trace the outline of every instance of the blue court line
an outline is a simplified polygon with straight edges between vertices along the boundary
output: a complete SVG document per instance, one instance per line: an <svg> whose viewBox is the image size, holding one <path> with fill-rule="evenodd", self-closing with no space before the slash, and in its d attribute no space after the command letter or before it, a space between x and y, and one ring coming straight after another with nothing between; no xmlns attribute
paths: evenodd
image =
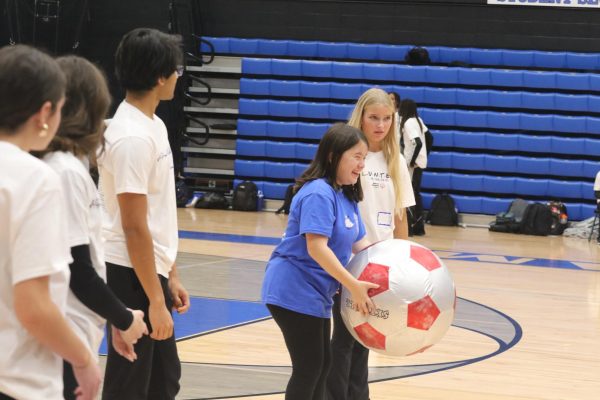
<svg viewBox="0 0 600 400"><path fill-rule="evenodd" d="M207 240L212 241L218 241L253 244L268 245L277 245L281 240L281 238L266 237L243 235L225 234L204 232L188 231L183 231L179 230L179 238L182 239Z"/></svg>
<svg viewBox="0 0 600 400"><path fill-rule="evenodd" d="M189 339L204 334L212 333L229 328L237 327L248 323L255 322L271 317L269 312L263 303L228 299L222 299L198 297L190 296L190 308L188 312L184 314L173 313L173 319L175 327L175 337L177 341ZM103 355L107 353L106 338L104 338L98 352Z"/></svg>
<svg viewBox="0 0 600 400"><path fill-rule="evenodd" d="M493 263L498 264L509 264L513 265L577 270L596 271L600 271L600 263L585 261L575 261L524 257L493 254L463 252L448 250L439 250L431 249L438 252L441 259L446 260ZM244 235L225 234L208 232L186 231L179 231L179 238L184 239L216 241L265 245L276 245L280 243L281 238ZM490 256L503 257L505 260L498 261L482 260L480 257ZM576 264L581 264L590 265L589 269ZM443 253L451 253L452 255L443 257Z"/></svg>

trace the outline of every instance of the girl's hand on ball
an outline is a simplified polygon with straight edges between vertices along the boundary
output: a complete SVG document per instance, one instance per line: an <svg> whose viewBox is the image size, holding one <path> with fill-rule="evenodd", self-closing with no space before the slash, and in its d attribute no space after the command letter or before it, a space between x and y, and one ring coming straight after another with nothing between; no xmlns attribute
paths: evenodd
<svg viewBox="0 0 600 400"><path fill-rule="evenodd" d="M363 281L356 280L353 288L349 288L351 293L353 302L357 307L359 312L361 312L364 316L376 309L376 307L373 301L368 295L368 289L375 289L379 288L379 285L374 283Z"/></svg>

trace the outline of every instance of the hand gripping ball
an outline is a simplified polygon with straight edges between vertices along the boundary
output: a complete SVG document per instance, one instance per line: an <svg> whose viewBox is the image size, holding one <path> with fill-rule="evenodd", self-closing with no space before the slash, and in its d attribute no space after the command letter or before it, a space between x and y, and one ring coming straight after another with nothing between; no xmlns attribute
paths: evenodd
<svg viewBox="0 0 600 400"><path fill-rule="evenodd" d="M358 253L348 264L348 269L357 279L371 282L381 285L376 289L370 289L369 294L377 308L366 316L354 310L350 293L344 288L341 294L341 314L346 326L356 340L370 349L383 354L393 356L404 356L422 352L436 343L443 337L452 323L455 313L456 295L454 283L448 270L441 260L430 250L416 243L398 239L389 239L375 244Z"/></svg>

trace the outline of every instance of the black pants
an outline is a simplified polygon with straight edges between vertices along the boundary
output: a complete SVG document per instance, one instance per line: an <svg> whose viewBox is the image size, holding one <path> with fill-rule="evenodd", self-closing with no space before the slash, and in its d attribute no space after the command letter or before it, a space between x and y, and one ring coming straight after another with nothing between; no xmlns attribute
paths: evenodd
<svg viewBox="0 0 600 400"><path fill-rule="evenodd" d="M74 375L73 369L71 364L64 360L63 361L63 396L65 400L75 400L76 398L74 391L78 387L78 383Z"/></svg>
<svg viewBox="0 0 600 400"><path fill-rule="evenodd" d="M332 355L332 364L327 383L328 400L369 400L368 373L368 364L369 350L356 341L346 327L342 319L340 312L340 294L336 294L334 298L333 315L334 326L333 331L333 336L331 341Z"/></svg>
<svg viewBox="0 0 600 400"><path fill-rule="evenodd" d="M2 393L0 393L0 400L15 400L15 399L6 395Z"/></svg>
<svg viewBox="0 0 600 400"><path fill-rule="evenodd" d="M148 399L159 400L169 400L174 399L180 388L179 381L181 374L181 366L177 351L174 335L166 340L155 340L145 335L133 346L138 358L132 363L116 353L111 344L110 326L107 326L108 334L107 338L108 346L108 352L102 397L103 400L144 400ZM149 303L146 295L133 269L125 267L107 263L107 284L116 295L128 308L144 310L145 316L145 321L151 331L148 311ZM166 306L170 313L173 302L168 287L168 281L165 277L159 276L165 299Z"/></svg>
<svg viewBox="0 0 600 400"><path fill-rule="evenodd" d="M425 231L423 215L423 204L422 197L420 192L421 188L421 184L423 169L415 167L413 171L412 178L412 184L415 200L415 206L411 207L411 217L409 220L409 233L412 235L424 235Z"/></svg>
<svg viewBox="0 0 600 400"><path fill-rule="evenodd" d="M330 338L331 326L331 319L318 318L269 304L267 306L277 324L281 330L292 361L292 374L286 389L285 400L326 400L325 388L331 360Z"/></svg>

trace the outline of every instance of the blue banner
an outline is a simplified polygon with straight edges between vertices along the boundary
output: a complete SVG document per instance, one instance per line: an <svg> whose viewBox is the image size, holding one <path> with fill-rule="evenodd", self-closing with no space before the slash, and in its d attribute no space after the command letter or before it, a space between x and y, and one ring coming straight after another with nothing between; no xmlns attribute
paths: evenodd
<svg viewBox="0 0 600 400"><path fill-rule="evenodd" d="M600 8L599 0L487 0L487 5L509 5L532 6L561 7L586 8Z"/></svg>

